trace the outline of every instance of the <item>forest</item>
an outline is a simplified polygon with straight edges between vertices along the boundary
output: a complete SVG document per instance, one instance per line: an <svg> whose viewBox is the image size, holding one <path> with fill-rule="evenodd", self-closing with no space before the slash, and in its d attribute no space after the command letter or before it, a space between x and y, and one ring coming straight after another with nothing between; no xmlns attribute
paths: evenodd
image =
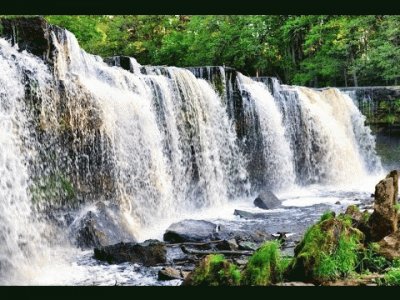
<svg viewBox="0 0 400 300"><path fill-rule="evenodd" d="M44 16L50 23L64 27L74 33L82 47L88 52L102 56L125 55L135 57L139 63L144 64L176 66L180 67L214 65L223 65L233 67L248 76L275 76L284 83L315 87L340 86L397 85L400 77L400 30L400 17L395 15L365 15L361 16L343 15L165 15L121 15L71 16L50 15Z"/></svg>

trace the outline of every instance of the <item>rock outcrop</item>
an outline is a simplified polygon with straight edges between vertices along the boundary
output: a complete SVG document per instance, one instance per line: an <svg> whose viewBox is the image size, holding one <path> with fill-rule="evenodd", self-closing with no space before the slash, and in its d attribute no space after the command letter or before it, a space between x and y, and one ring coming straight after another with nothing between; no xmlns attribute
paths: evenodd
<svg viewBox="0 0 400 300"><path fill-rule="evenodd" d="M368 225L370 226L370 240L376 242L398 230L398 212L396 207L398 194L398 185L399 171L392 171L382 180L375 186L375 196L374 211L369 219Z"/></svg>

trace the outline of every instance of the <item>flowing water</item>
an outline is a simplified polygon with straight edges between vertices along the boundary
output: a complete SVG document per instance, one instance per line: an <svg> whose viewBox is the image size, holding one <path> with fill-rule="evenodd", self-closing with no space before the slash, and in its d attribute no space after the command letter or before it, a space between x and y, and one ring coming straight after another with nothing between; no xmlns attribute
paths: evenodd
<svg viewBox="0 0 400 300"><path fill-rule="evenodd" d="M259 190L266 187L276 192L286 206L306 207L318 203L332 205L338 200L349 203L367 198L383 171L375 149L375 139L364 125L364 118L348 96L335 89L317 91L302 87L280 85L275 79L270 84L235 73L233 79L222 67L218 67L219 85L211 78L215 74L182 68L141 66L131 58L129 70L107 64L99 57L88 54L80 49L75 37L67 31L51 32L55 62L51 65L0 38L0 199L0 284L110 285L116 283L130 285L157 285L157 268L146 269L136 265L125 264L112 266L94 261L91 251L82 251L75 246L74 233L87 212L99 210L98 202L103 203L110 212L113 224L125 232L115 240L144 240L148 238L162 238L162 233L172 222L186 218L209 219L221 222L239 222L232 212L236 208L254 209L251 202ZM283 209L274 211L271 226L292 226L294 217L306 218L305 211ZM312 222L320 211L306 214ZM166 283L174 286L178 281Z"/></svg>

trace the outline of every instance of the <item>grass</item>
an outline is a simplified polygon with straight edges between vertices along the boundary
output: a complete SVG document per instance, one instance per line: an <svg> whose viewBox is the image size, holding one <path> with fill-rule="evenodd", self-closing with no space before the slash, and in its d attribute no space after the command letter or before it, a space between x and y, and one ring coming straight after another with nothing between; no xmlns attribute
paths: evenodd
<svg viewBox="0 0 400 300"><path fill-rule="evenodd" d="M214 254L206 256L201 262L199 266L195 269L191 278L191 285L200 286L235 286L240 284L241 274L237 266L226 260L223 255L219 254Z"/></svg>
<svg viewBox="0 0 400 300"><path fill-rule="evenodd" d="M242 285L259 285L263 286L278 282L283 280L283 275L291 260L286 258L282 258L280 252L280 245L278 241L271 241L263 244L249 259L243 274Z"/></svg>

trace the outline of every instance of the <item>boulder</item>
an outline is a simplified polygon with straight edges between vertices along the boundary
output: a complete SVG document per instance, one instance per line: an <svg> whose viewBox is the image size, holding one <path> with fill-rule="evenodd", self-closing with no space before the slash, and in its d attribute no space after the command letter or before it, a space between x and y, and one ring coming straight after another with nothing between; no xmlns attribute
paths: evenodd
<svg viewBox="0 0 400 300"><path fill-rule="evenodd" d="M263 191L262 191L254 201L254 205L262 209L273 209L278 207L281 206L281 202L271 191L267 190Z"/></svg>
<svg viewBox="0 0 400 300"><path fill-rule="evenodd" d="M97 202L93 207L81 216L80 216L71 224L70 231L71 238L77 246L83 249L105 246L122 242L136 242L136 241L128 227L124 222L119 210L118 206L107 206L102 202Z"/></svg>
<svg viewBox="0 0 400 300"><path fill-rule="evenodd" d="M399 171L392 171L382 180L375 186L375 195L374 210L369 220L368 224L370 227L370 237L371 241L375 242L380 240L384 237L396 231L398 227L398 214L396 206L398 194L398 183Z"/></svg>
<svg viewBox="0 0 400 300"><path fill-rule="evenodd" d="M171 224L167 229L163 236L163 240L171 243L192 242L205 242L214 240L218 239L217 234L218 226L214 223L202 220L192 220L188 219L175 223Z"/></svg>
<svg viewBox="0 0 400 300"><path fill-rule="evenodd" d="M191 272L176 269L171 267L163 267L158 273L158 279L161 280L165 281L168 280L177 280L175 279L181 280L185 280L188 275Z"/></svg>
<svg viewBox="0 0 400 300"><path fill-rule="evenodd" d="M167 251L164 243L157 240L147 240L142 243L120 243L113 245L97 248L94 249L94 257L99 260L106 261L111 264L117 264L127 262L136 263L141 264L145 266L154 266L160 264L165 264L167 261Z"/></svg>
<svg viewBox="0 0 400 300"><path fill-rule="evenodd" d="M390 260L399 259L400 257L400 231L397 231L383 238L378 244L379 244L379 248L378 253L386 258Z"/></svg>

